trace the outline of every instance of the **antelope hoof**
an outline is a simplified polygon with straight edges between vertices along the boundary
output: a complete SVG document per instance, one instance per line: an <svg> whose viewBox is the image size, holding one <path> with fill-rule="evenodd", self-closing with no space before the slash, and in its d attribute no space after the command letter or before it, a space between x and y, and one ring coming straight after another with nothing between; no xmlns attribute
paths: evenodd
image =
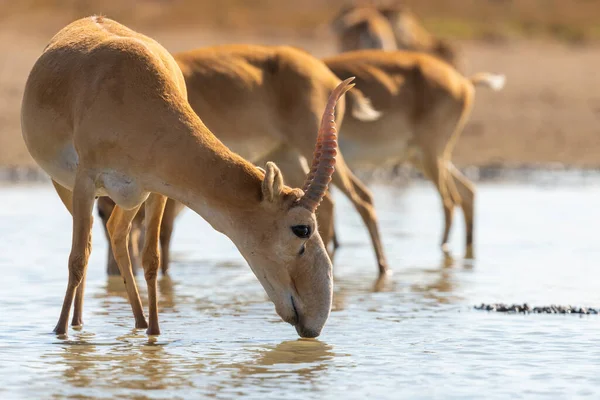
<svg viewBox="0 0 600 400"><path fill-rule="evenodd" d="M57 324L53 331L54 334L59 335L66 335L67 331L67 327L63 326L61 326Z"/></svg>
<svg viewBox="0 0 600 400"><path fill-rule="evenodd" d="M149 327L146 332L148 336L155 336L160 335L160 329L157 325L156 327Z"/></svg>
<svg viewBox="0 0 600 400"><path fill-rule="evenodd" d="M445 257L451 257L451 253L450 248L448 244L449 243L444 243L441 245L441 249Z"/></svg>
<svg viewBox="0 0 600 400"><path fill-rule="evenodd" d="M138 329L148 329L148 324L146 320L144 319L142 320L136 321L135 328Z"/></svg>
<svg viewBox="0 0 600 400"><path fill-rule="evenodd" d="M379 276L380 278L392 276L393 275L393 271L386 265L388 264L384 262L380 262L378 265L379 269Z"/></svg>
<svg viewBox="0 0 600 400"><path fill-rule="evenodd" d="M474 259L474 252L473 247L472 245L468 245L466 249L465 256L466 259Z"/></svg>
<svg viewBox="0 0 600 400"><path fill-rule="evenodd" d="M83 325L83 320L78 318L73 317L75 318L72 319L71 326L74 328L81 328Z"/></svg>

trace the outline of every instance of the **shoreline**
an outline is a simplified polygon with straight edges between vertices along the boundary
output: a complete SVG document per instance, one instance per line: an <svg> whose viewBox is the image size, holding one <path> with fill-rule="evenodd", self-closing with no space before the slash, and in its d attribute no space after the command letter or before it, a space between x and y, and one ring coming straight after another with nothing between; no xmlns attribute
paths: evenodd
<svg viewBox="0 0 600 400"><path fill-rule="evenodd" d="M525 183L583 183L588 180L600 182L600 166L585 168L557 163L525 163L518 165L490 164L482 166L472 166L460 167L459 170L469 179L475 183L500 183L504 182ZM404 185L412 181L429 182L419 171L409 165L403 165L395 168L390 168L356 172L357 176L366 183L375 184ZM0 167L0 184L5 186L10 185L41 183L49 183L49 176L38 166L13 166L11 167Z"/></svg>

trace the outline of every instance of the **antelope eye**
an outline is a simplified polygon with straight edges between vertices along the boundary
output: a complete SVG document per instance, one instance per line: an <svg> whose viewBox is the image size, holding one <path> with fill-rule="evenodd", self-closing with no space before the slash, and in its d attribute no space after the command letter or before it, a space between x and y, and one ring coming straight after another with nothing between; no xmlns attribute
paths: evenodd
<svg viewBox="0 0 600 400"><path fill-rule="evenodd" d="M292 232L298 237L304 239L310 237L311 233L311 229L310 226L306 225L296 225L291 227Z"/></svg>

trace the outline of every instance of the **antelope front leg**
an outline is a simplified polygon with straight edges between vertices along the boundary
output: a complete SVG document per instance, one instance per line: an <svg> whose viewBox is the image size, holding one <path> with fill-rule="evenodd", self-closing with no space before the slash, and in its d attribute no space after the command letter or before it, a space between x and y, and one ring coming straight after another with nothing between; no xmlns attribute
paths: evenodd
<svg viewBox="0 0 600 400"><path fill-rule="evenodd" d="M144 329L148 327L142 306L132 269L128 243L131 224L139 209L139 206L131 210L125 210L117 205L114 209L107 224L107 228L112 246L114 257L125 283L126 288L129 301L131 305L135 320L135 327L138 329Z"/></svg>
<svg viewBox="0 0 600 400"><path fill-rule="evenodd" d="M64 299L60 316L54 332L58 334L66 334L68 327L68 320L75 292L82 282L85 276L88 261L91 250L91 232L93 221L92 212L95 199L94 195L95 191L95 186L93 180L88 177L78 174L76 178L73 191L72 204L73 229L72 246L69 261L69 281ZM83 294L83 289L81 293L79 308L75 311L81 313Z"/></svg>
<svg viewBox="0 0 600 400"><path fill-rule="evenodd" d="M145 204L146 211L145 216L146 231L144 247L142 251L142 261L145 277L147 283L149 302L149 326L147 332L148 335L159 335L160 331L158 319L157 280L157 276L160 263L160 257L159 244L161 228L161 223L165 207L167 201L167 197L156 194L151 194Z"/></svg>

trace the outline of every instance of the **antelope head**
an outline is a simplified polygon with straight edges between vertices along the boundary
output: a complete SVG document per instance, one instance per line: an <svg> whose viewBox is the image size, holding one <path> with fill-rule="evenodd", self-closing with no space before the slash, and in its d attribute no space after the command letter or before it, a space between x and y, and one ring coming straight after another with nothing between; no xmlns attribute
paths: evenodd
<svg viewBox="0 0 600 400"><path fill-rule="evenodd" d="M233 240L264 288L281 318L294 326L301 337L315 337L319 335L330 313L333 293L332 265L317 228L315 213L326 192L333 173L337 151L337 139L334 112L337 100L354 85L349 83L355 78L350 78L340 84L331 94L321 121L315 150L311 166L302 189L293 189L284 185L281 172L273 162L267 162L262 185L262 199L259 206L260 210L244 217L244 228Z"/></svg>
<svg viewBox="0 0 600 400"><path fill-rule="evenodd" d="M375 5L373 1L365 0L367 1L360 1L346 2L331 22L331 27L334 33L339 35L361 23L364 23L368 18L372 18L373 14L377 12L377 9L373 6Z"/></svg>

